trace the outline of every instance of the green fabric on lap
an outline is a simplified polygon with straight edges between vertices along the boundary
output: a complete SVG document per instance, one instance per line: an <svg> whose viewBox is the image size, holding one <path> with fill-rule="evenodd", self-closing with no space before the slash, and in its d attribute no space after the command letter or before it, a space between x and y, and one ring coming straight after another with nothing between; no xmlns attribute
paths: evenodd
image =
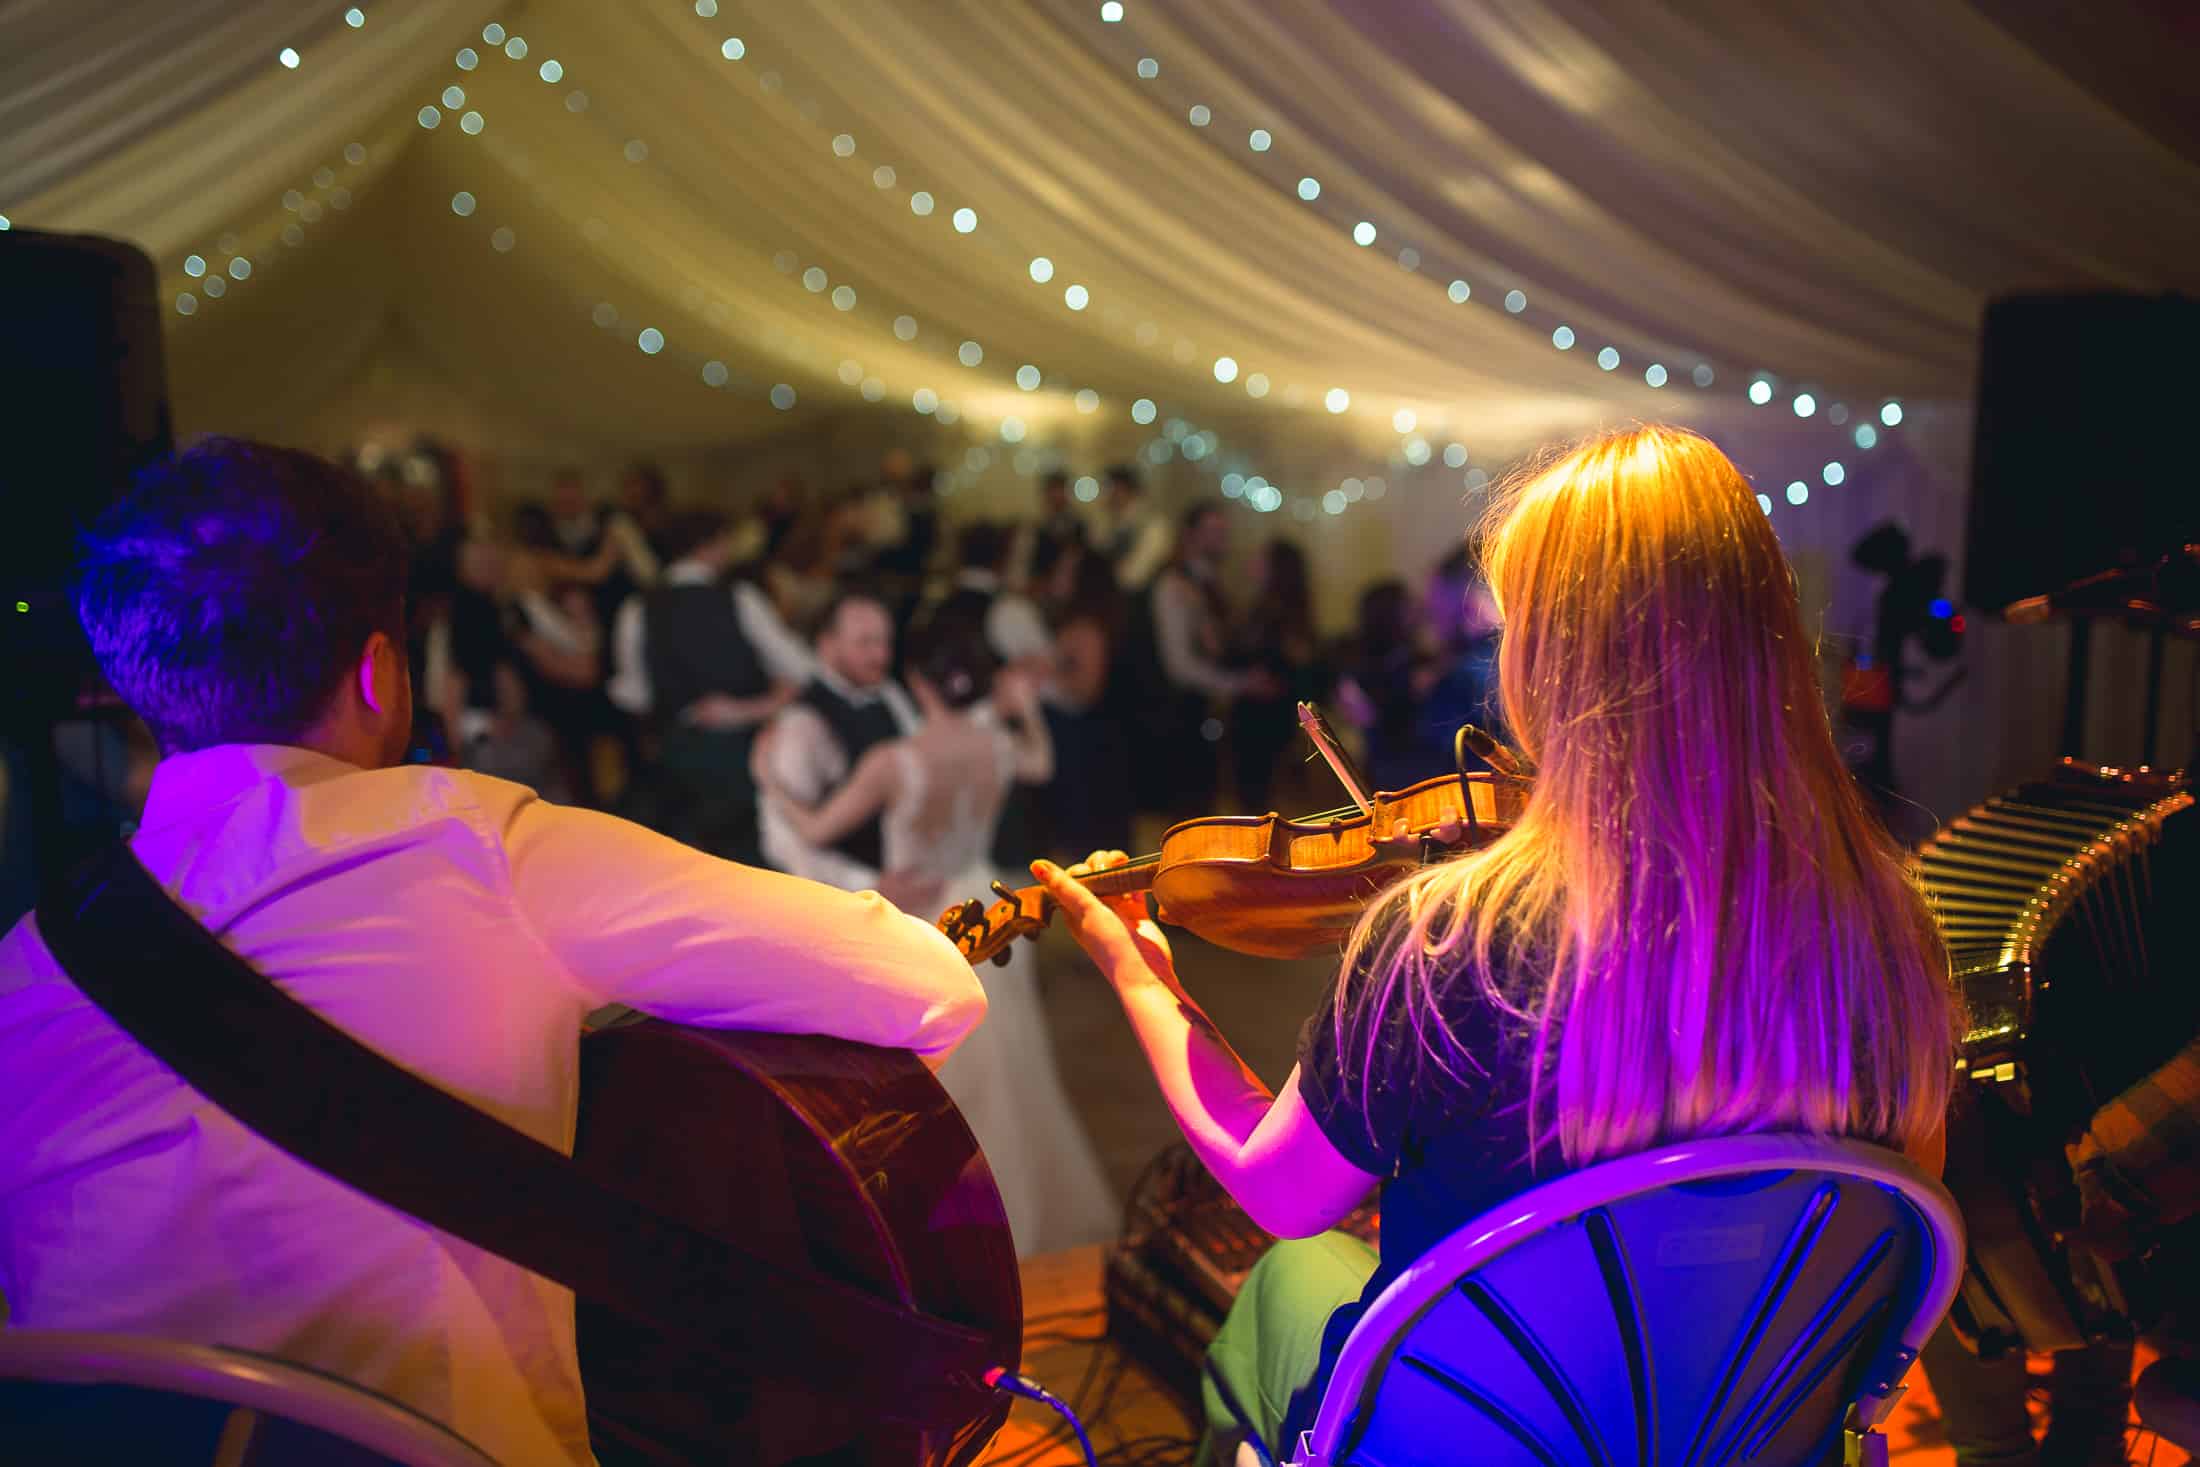
<svg viewBox="0 0 2200 1467"><path fill-rule="evenodd" d="M1202 1383L1207 1429L1201 1460L1227 1462L1249 1428L1270 1450L1288 1456L1293 1445L1276 1440L1293 1395L1310 1383L1320 1366L1324 1328L1333 1310L1356 1301L1378 1265L1377 1253L1359 1238L1334 1230L1312 1238L1281 1241L1257 1262L1210 1347ZM1218 1375L1246 1419L1233 1410L1213 1377Z"/></svg>

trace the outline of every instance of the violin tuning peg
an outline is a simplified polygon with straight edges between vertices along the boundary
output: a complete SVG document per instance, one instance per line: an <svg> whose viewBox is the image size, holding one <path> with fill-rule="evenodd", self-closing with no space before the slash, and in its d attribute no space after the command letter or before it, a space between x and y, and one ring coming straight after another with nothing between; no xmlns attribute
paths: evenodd
<svg viewBox="0 0 2200 1467"><path fill-rule="evenodd" d="M992 955L991 961L995 967L1006 967L1012 959L1013 955L1012 948L1005 946Z"/></svg>
<svg viewBox="0 0 2200 1467"><path fill-rule="evenodd" d="M983 932L986 926L984 905L974 898L948 908L941 916L938 925L951 939L959 941L965 936L974 932Z"/></svg>
<svg viewBox="0 0 2200 1467"><path fill-rule="evenodd" d="M1016 893L998 878L991 882L991 889L995 895L1004 901L1012 902L1016 900Z"/></svg>

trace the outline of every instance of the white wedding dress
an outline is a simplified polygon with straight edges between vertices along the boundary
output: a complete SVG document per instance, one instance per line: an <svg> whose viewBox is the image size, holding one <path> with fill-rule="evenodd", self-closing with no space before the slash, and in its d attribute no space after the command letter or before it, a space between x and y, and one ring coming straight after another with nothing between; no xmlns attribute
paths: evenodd
<svg viewBox="0 0 2200 1467"><path fill-rule="evenodd" d="M976 1136L999 1187L1020 1257L1113 1239L1121 1219L1093 1147L1061 1086L1036 984L1036 960L1030 943L1019 943L1009 965L976 969L989 998L988 1016L943 1065L938 1076ZM898 873L937 873L944 878L941 899L919 915L929 920L948 904L973 896L992 904L991 883L1002 874L989 859L992 839L1015 774L1014 736L993 723L967 717L891 745L899 764L899 789L881 817L885 869Z"/></svg>

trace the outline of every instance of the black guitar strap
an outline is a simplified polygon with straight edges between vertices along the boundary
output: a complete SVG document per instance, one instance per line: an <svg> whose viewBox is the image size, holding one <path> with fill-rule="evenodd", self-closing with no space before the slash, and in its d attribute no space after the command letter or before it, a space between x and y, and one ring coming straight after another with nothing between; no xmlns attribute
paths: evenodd
<svg viewBox="0 0 2200 1467"><path fill-rule="evenodd" d="M236 956L168 896L125 847L114 847L77 870L38 903L39 933L71 979L126 1032L231 1117L298 1160L388 1206L492 1252L716 1359L735 1378L798 1380L871 1420L906 1420L915 1400L948 1389L971 1389L993 1361L979 1332L934 1319L836 1280L772 1263L672 1219L586 1175L570 1158L408 1072L333 1026Z"/></svg>

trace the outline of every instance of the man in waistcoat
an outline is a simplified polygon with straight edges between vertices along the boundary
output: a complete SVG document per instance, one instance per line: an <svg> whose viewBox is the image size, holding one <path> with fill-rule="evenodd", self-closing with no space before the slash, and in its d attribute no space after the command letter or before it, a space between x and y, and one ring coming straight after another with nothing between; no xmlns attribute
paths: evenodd
<svg viewBox="0 0 2200 1467"><path fill-rule="evenodd" d="M963 621L979 627L990 649L1004 663L1043 672L1051 661L1052 637L1043 613L1030 597L1008 586L1005 574L1013 546L1013 533L1006 524L983 519L964 526L957 540L958 567L951 584L942 594L916 608L911 624L920 625L937 620Z"/></svg>
<svg viewBox="0 0 2200 1467"><path fill-rule="evenodd" d="M1007 584L1028 594L1043 595L1049 576L1064 555L1087 550L1092 536L1085 517L1077 508L1068 471L1058 468L1046 472L1040 482L1040 518L1018 526L1009 560Z"/></svg>
<svg viewBox="0 0 2200 1467"><path fill-rule="evenodd" d="M814 667L809 650L785 625L762 590L744 581L726 581L737 541L727 517L710 510L676 516L663 532L671 560L655 589L630 598L619 610L613 636L614 674L606 689L614 704L652 723L659 741L648 815L663 832L726 859L760 862L756 791L750 772L750 753L759 728L806 684Z"/></svg>
<svg viewBox="0 0 2200 1467"><path fill-rule="evenodd" d="M873 594L853 590L839 593L822 614L814 642L816 672L775 718L755 754L755 776L782 787L805 804L817 803L844 781L867 751L915 730L919 718L908 695L888 677L893 655L893 625L886 605ZM809 845L777 818L767 803L760 819L766 863L786 872L847 890L866 890L880 886L884 861L881 823L876 817L828 848Z"/></svg>

